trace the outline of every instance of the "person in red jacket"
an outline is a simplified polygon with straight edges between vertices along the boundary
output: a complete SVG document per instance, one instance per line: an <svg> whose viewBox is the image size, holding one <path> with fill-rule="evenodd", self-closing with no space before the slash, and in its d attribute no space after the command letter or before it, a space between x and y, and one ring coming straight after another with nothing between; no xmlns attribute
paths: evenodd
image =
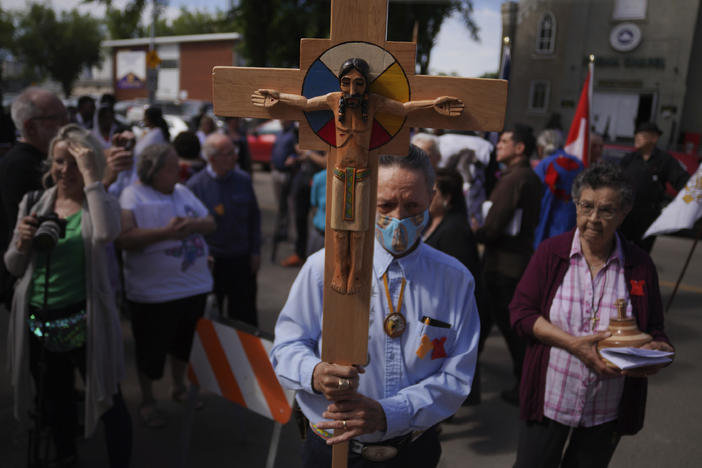
<svg viewBox="0 0 702 468"><path fill-rule="evenodd" d="M524 422L520 435L515 468L588 466L607 467L622 434L633 434L642 428L645 407L647 376L656 373L662 366L652 366L623 372L609 367L596 351L597 343L611 335L607 331L610 318L617 315L616 299L625 299L627 315L635 317L639 328L652 336L654 340L642 347L670 351L674 351L663 329L663 313L656 269L649 255L616 232L633 205L633 192L620 168L602 161L579 174L573 185L572 192L577 211L576 229L544 241L532 258L519 283L510 306L511 321L516 332L528 340L520 389L520 415ZM563 449L570 436L565 454Z"/></svg>

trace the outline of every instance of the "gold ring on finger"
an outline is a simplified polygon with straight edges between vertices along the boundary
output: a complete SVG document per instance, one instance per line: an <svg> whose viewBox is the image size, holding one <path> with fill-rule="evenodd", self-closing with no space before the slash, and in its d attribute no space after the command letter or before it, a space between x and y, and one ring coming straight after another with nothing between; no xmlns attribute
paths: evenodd
<svg viewBox="0 0 702 468"><path fill-rule="evenodd" d="M342 420L343 429L346 431L347 429L347 424L346 420Z"/></svg>
<svg viewBox="0 0 702 468"><path fill-rule="evenodd" d="M338 388L339 390L343 390L344 386L344 379L340 378L338 380Z"/></svg>

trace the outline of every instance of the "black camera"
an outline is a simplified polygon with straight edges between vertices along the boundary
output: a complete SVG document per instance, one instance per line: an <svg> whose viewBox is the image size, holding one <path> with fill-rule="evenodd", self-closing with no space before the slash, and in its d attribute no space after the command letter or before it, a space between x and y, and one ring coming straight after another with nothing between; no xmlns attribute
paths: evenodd
<svg viewBox="0 0 702 468"><path fill-rule="evenodd" d="M65 237L67 221L58 217L58 216L54 211L44 216L37 216L38 227L33 238L33 244L36 249L42 251L47 251L53 249L56 245L59 239Z"/></svg>

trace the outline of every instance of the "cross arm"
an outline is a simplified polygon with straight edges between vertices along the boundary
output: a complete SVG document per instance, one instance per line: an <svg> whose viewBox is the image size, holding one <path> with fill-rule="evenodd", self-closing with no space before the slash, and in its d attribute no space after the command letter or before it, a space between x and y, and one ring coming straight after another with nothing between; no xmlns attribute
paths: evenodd
<svg viewBox="0 0 702 468"><path fill-rule="evenodd" d="M482 131L499 131L503 129L507 95L507 80L481 79L416 75L410 78L410 85L412 92L412 101L434 100L439 94L458 98L465 104L462 114L456 117L442 115L429 108L421 108L407 115L406 126Z"/></svg>
<svg viewBox="0 0 702 468"><path fill-rule="evenodd" d="M256 106L251 101L252 94L259 89L275 89L282 93L294 93L299 92L304 73L297 69L250 68L217 66L213 70L213 95L214 111L215 115L229 116L284 119L291 120L297 120L301 119L300 111L290 106L277 106L273 109Z"/></svg>

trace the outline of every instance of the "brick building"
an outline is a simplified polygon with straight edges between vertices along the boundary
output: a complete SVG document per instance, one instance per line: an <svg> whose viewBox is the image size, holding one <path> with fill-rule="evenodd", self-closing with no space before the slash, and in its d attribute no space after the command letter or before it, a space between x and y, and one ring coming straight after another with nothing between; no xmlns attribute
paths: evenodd
<svg viewBox="0 0 702 468"><path fill-rule="evenodd" d="M156 98L166 100L185 99L212 100L211 70L216 65L230 66L239 63L235 48L240 38L239 33L221 33L196 35L155 37L155 49L161 61L158 70L158 82ZM150 38L137 38L135 39L111 40L103 41L102 47L106 52L106 62L102 68L102 74L110 77L117 100L145 98L149 95L146 84L146 65Z"/></svg>

